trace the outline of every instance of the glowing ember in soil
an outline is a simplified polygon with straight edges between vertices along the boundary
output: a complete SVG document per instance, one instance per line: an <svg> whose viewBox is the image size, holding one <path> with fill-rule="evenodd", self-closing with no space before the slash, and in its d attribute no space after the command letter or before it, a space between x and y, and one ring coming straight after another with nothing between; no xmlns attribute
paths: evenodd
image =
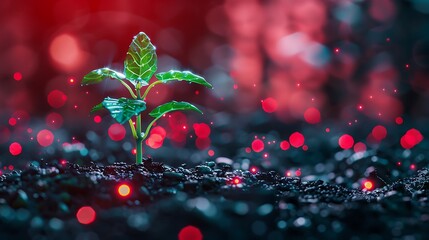
<svg viewBox="0 0 429 240"><path fill-rule="evenodd" d="M118 194L122 197L126 197L130 195L131 191L131 189L129 185L125 184L120 184L122 185L118 186L117 190Z"/></svg>
<svg viewBox="0 0 429 240"><path fill-rule="evenodd" d="M256 167L251 167L250 170L250 172L254 174L258 172L258 168Z"/></svg>
<svg viewBox="0 0 429 240"><path fill-rule="evenodd" d="M374 187L374 185L371 181L367 180L363 183L364 188L367 190L372 190Z"/></svg>
<svg viewBox="0 0 429 240"><path fill-rule="evenodd" d="M76 217L79 223L87 225L88 224L90 224L95 221L96 215L96 213L92 207L88 206L83 206L85 207L81 207L76 214Z"/></svg>

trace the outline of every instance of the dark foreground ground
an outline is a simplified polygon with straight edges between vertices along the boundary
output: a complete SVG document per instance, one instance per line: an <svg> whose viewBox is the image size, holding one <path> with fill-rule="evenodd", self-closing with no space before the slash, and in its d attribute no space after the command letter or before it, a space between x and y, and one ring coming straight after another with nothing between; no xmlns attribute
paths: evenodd
<svg viewBox="0 0 429 240"><path fill-rule="evenodd" d="M273 171L254 172L233 170L229 164L211 162L191 168L183 167L174 168L149 160L142 165L129 165L122 163L109 166L49 165L38 167L33 166L23 171L15 171L0 177L0 239L177 239L179 231L189 225L197 227L205 239L407 239L423 239L429 236L429 169L419 170L414 176L394 182L374 191L365 191L349 189L319 181L302 182L299 178L286 178ZM96 212L96 220L88 225L79 224L75 214L81 206L91 206ZM115 190L120 183L128 183L133 190L129 197L120 197Z"/></svg>

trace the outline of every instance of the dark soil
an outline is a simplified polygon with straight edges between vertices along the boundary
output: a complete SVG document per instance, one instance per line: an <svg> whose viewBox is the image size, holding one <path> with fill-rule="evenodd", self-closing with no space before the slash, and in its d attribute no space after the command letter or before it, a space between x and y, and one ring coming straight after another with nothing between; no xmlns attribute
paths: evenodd
<svg viewBox="0 0 429 240"><path fill-rule="evenodd" d="M373 191L365 191L345 188L320 181L302 182L300 178L287 178L274 171L262 171L254 174L248 171L234 170L226 163L207 162L194 168L179 167L173 168L148 159L141 165L130 165L123 163L106 166L69 164L65 166L47 164L41 167L31 166L23 171L15 171L0 177L0 239L177 239L179 231L189 224L200 229L205 239L409 239L422 239L429 235L429 169L419 170L415 176L400 180ZM91 206L97 213L95 222L83 226L76 220L76 213L81 206ZM126 198L118 196L116 189L119 183L128 183L132 188L132 194Z"/></svg>

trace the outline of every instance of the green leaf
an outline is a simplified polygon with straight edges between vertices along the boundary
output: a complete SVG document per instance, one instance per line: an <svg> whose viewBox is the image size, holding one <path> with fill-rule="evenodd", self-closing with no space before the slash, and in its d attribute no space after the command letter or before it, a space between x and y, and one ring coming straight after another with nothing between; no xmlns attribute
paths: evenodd
<svg viewBox="0 0 429 240"><path fill-rule="evenodd" d="M124 64L124 71L126 78L130 80L135 84L138 82L144 82L147 84L157 69L157 56L155 51L156 49L154 45L152 45L149 38L145 33L141 32L135 36L130 44Z"/></svg>
<svg viewBox="0 0 429 240"><path fill-rule="evenodd" d="M103 109L104 108L102 103L100 103L96 105L91 109L90 113L91 112L92 113Z"/></svg>
<svg viewBox="0 0 429 240"><path fill-rule="evenodd" d="M149 114L151 117L158 118L169 112L180 110L191 110L196 111L202 114L202 110L201 112L198 108L191 104L187 102L180 102L172 101L159 106L152 110Z"/></svg>
<svg viewBox="0 0 429 240"><path fill-rule="evenodd" d="M101 68L92 71L86 75L84 77L82 81L82 85L96 84L102 81L106 78L110 78L119 80L123 80L125 79L125 75L119 72L112 70L108 68Z"/></svg>
<svg viewBox="0 0 429 240"><path fill-rule="evenodd" d="M104 99L102 103L103 107L107 109L110 113L110 114L115 120L121 124L123 124L129 120L133 115L137 115L146 109L146 103L142 100L122 98L116 99L108 97Z"/></svg>
<svg viewBox="0 0 429 240"><path fill-rule="evenodd" d="M165 83L176 80L179 81L187 81L187 82L199 84L205 86L212 89L212 85L205 80L204 78L189 71L185 71L169 70L171 71L158 73L155 75L157 79Z"/></svg>

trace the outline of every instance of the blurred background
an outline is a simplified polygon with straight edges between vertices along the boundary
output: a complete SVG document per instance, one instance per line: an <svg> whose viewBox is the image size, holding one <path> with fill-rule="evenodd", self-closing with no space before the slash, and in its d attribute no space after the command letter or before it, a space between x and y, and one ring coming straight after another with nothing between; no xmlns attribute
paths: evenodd
<svg viewBox="0 0 429 240"><path fill-rule="evenodd" d="M117 124L106 113L89 114L89 110L107 96L115 97L126 96L128 92L116 81L106 80L102 84L80 87L80 81L85 74L96 68L108 67L121 71L127 50L133 36L143 30L157 48L160 72L171 69L190 70L205 77L215 88L210 90L194 85L175 83L156 87L147 99L149 109L172 99L193 102L204 111L204 115L176 112L161 120L145 143L144 155L171 165L189 164L193 165L209 160L233 163L236 169L274 169L284 172L286 176L300 176L309 179L320 178L355 187L370 180L377 186L426 166L428 145L424 137L429 130L426 123L429 110L429 70L429 1L421 0L259 0L151 1L147 0L109 1L58 0L24 1L1 0L0 5L0 163L2 173L44 161L55 161L60 164L96 162L102 164L120 161L132 163L135 150L128 127Z"/></svg>

